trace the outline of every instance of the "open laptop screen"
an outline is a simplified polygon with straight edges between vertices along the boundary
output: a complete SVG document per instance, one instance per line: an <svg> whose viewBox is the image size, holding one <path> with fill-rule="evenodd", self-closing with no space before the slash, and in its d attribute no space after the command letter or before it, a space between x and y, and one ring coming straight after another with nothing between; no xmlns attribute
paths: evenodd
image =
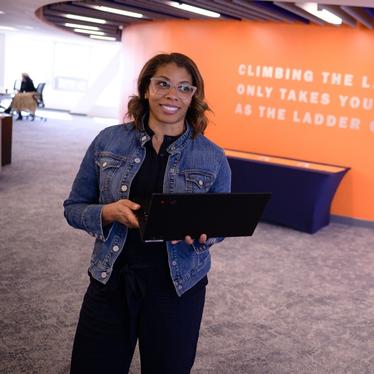
<svg viewBox="0 0 374 374"><path fill-rule="evenodd" d="M167 240L183 240L186 235L197 238L204 233L209 237L223 237L246 236L252 235L271 195L270 193L204 193L200 194L190 193L153 193L148 207L143 207L138 214L141 236L144 241Z"/></svg>

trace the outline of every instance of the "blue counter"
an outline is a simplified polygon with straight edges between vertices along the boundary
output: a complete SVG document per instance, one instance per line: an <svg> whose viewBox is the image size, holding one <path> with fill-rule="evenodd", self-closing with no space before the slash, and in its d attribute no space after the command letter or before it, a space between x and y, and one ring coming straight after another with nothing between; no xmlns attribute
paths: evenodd
<svg viewBox="0 0 374 374"><path fill-rule="evenodd" d="M272 197L264 212L262 220L286 226L309 233L314 233L330 223L330 209L332 200L339 184L349 168L331 165L321 164L251 153L226 150L232 173L232 192L272 192Z"/></svg>

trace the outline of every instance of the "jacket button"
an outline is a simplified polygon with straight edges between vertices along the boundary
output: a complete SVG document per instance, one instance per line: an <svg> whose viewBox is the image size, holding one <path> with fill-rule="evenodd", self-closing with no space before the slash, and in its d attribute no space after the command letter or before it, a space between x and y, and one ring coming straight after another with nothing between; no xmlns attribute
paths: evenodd
<svg viewBox="0 0 374 374"><path fill-rule="evenodd" d="M112 248L114 252L118 252L119 250L119 246L118 245L114 245Z"/></svg>
<svg viewBox="0 0 374 374"><path fill-rule="evenodd" d="M102 167L106 167L107 166L107 162L105 162L107 161L103 162Z"/></svg>
<svg viewBox="0 0 374 374"><path fill-rule="evenodd" d="M172 261L172 265L174 266L178 263L176 261Z"/></svg>
<svg viewBox="0 0 374 374"><path fill-rule="evenodd" d="M141 141L145 141L147 138L148 137L144 136L141 138Z"/></svg>
<svg viewBox="0 0 374 374"><path fill-rule="evenodd" d="M141 161L141 159L139 158L135 158L134 161L136 163L140 163Z"/></svg>
<svg viewBox="0 0 374 374"><path fill-rule="evenodd" d="M183 288L181 284L180 286L179 284L178 289L182 289Z"/></svg>
<svg viewBox="0 0 374 374"><path fill-rule="evenodd" d="M128 188L127 185L122 185L121 187L121 191L124 192L126 192Z"/></svg>
<svg viewBox="0 0 374 374"><path fill-rule="evenodd" d="M199 180L198 183L201 187L203 185L203 181L201 180Z"/></svg>
<svg viewBox="0 0 374 374"><path fill-rule="evenodd" d="M105 279L107 277L107 273L105 271L101 273L101 278Z"/></svg>

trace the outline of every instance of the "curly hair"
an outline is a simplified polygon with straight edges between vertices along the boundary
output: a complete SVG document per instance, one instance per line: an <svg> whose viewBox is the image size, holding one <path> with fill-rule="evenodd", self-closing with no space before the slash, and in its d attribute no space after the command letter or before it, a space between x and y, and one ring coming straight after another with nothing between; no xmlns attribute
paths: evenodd
<svg viewBox="0 0 374 374"><path fill-rule="evenodd" d="M142 120L143 116L149 111L149 103L145 96L150 84L150 80L154 75L159 67L168 64L173 63L179 67L185 68L190 74L192 78L192 84L198 88L192 98L191 103L186 114L186 119L192 128L194 138L199 134L203 134L208 124L208 119L205 112L211 110L205 101L204 82L196 64L186 55L179 53L172 53L170 54L159 54L150 59L144 66L141 71L138 78L137 85L138 95L131 96L128 105L128 111L126 117L133 120L136 128L140 129L143 127Z"/></svg>

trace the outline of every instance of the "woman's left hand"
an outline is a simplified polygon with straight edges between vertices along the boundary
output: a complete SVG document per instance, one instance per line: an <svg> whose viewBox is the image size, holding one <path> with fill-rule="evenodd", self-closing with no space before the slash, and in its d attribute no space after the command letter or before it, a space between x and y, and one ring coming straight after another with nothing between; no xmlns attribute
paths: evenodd
<svg viewBox="0 0 374 374"><path fill-rule="evenodd" d="M187 235L184 239L185 243L189 245L192 245L194 240L191 236ZM204 244L207 240L207 235L205 234L201 234L199 238L199 240L200 244ZM175 240L173 241L170 242L174 245L181 241L179 240Z"/></svg>

